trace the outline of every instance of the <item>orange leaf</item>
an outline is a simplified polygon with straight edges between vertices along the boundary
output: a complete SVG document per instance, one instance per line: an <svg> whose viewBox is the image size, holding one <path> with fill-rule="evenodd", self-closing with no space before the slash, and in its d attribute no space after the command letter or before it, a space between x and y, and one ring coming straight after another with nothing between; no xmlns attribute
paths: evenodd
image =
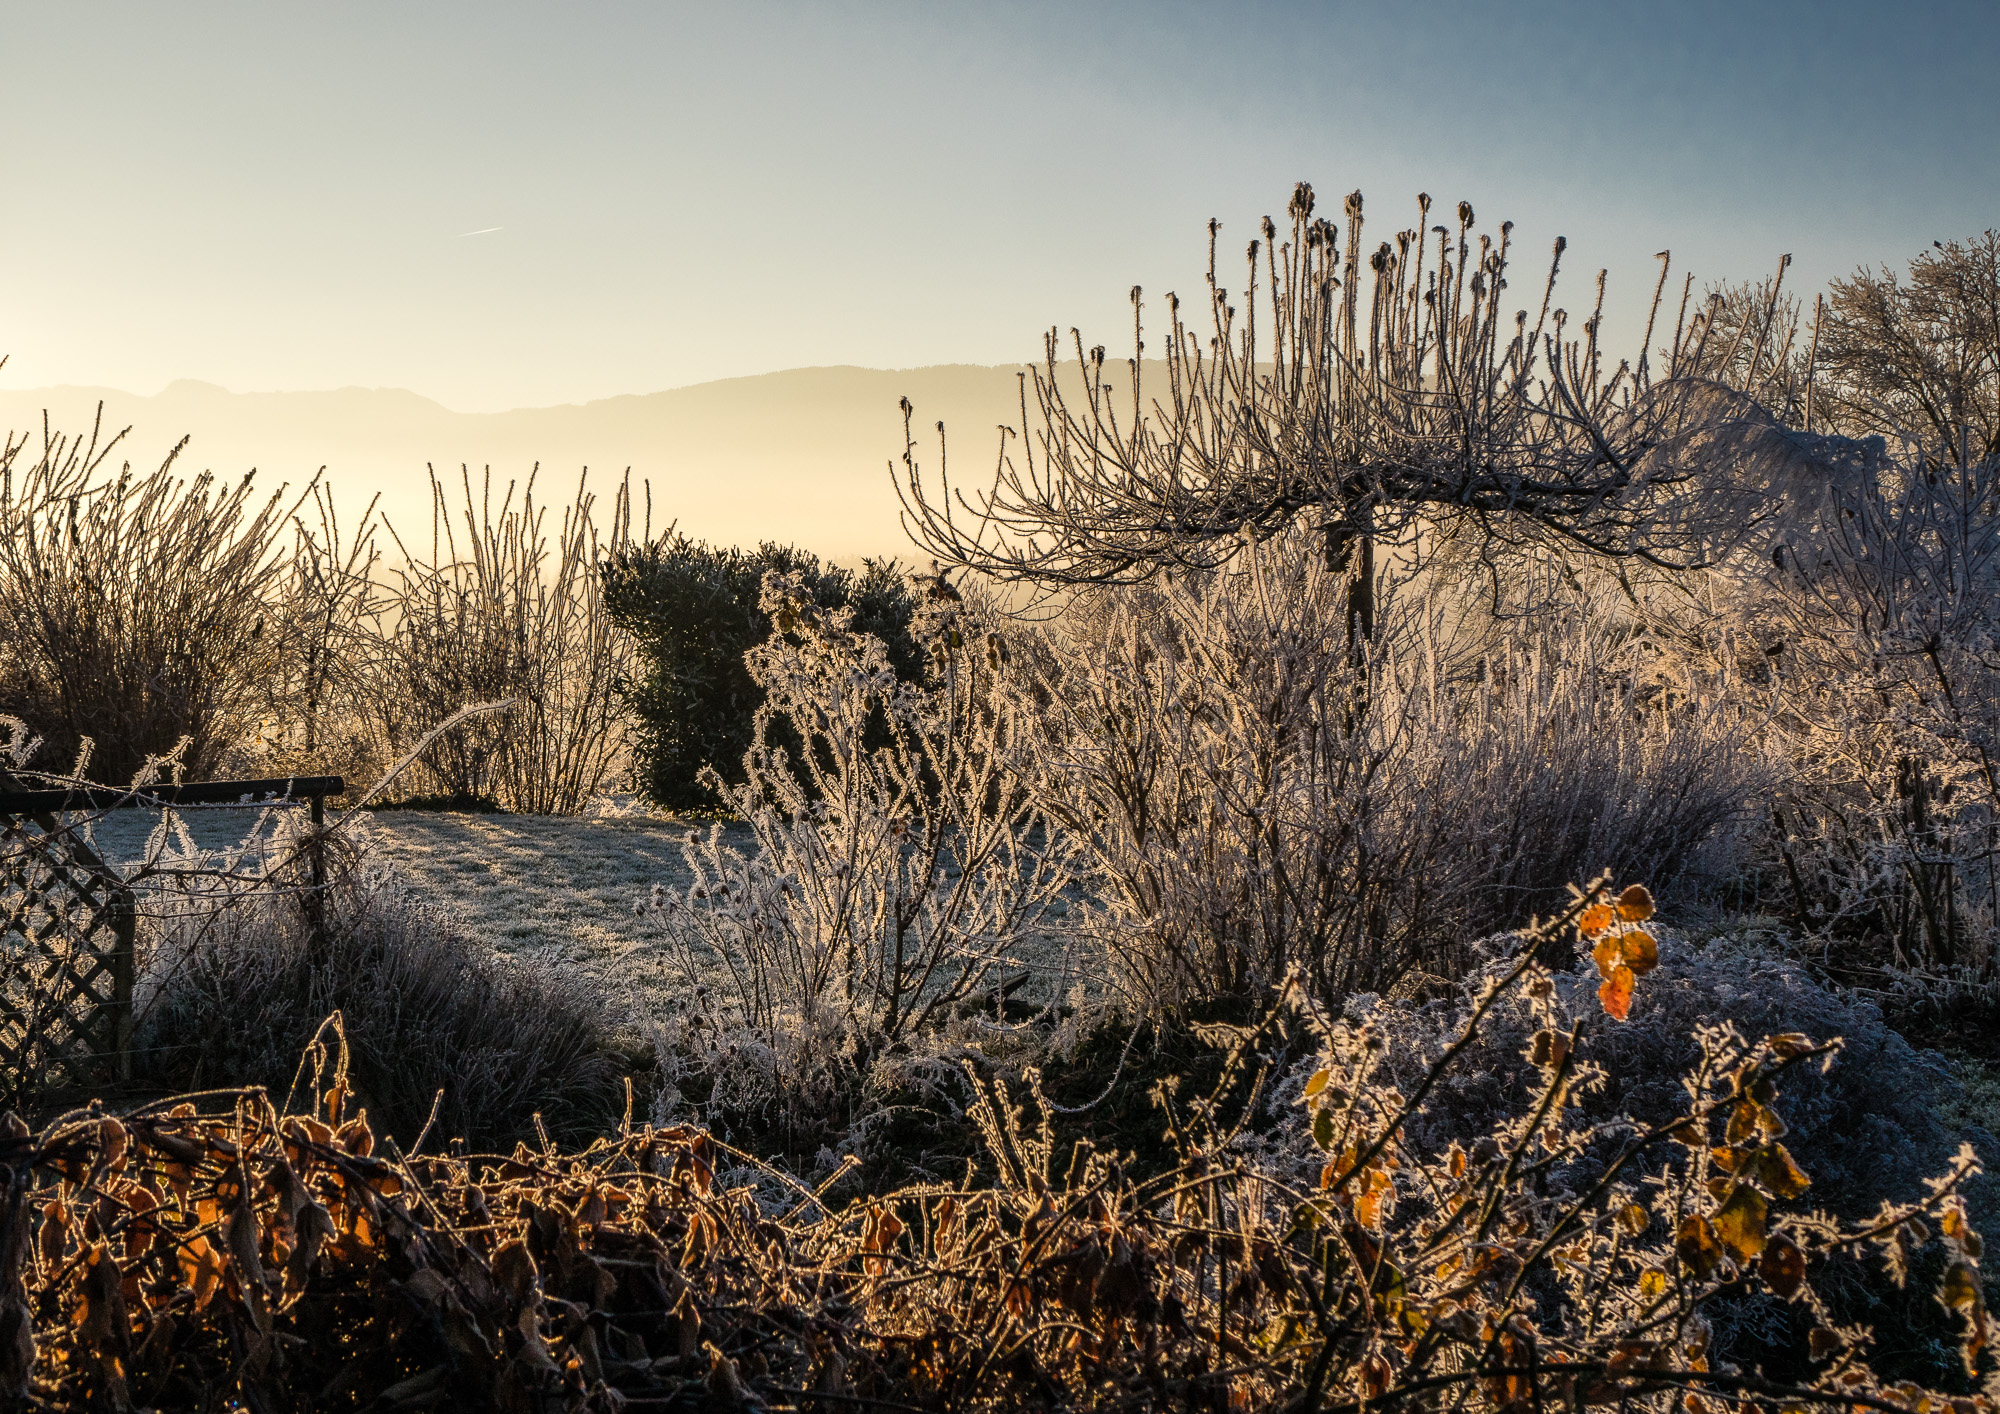
<svg viewBox="0 0 2000 1414"><path fill-rule="evenodd" d="M1645 922L1653 916L1655 911L1653 898L1646 886L1636 884L1626 887L1617 900L1617 913L1622 920L1630 922Z"/></svg>
<svg viewBox="0 0 2000 1414"><path fill-rule="evenodd" d="M1610 928L1615 920L1615 910L1608 904L1593 904L1583 910L1577 921L1578 930L1584 937L1594 937Z"/></svg>
<svg viewBox="0 0 2000 1414"><path fill-rule="evenodd" d="M1620 938L1621 953L1626 964L1638 976L1642 976L1654 969L1658 963L1658 949L1656 940L1644 930L1635 928L1624 932Z"/></svg>
<svg viewBox="0 0 2000 1414"><path fill-rule="evenodd" d="M205 1236L196 1236L180 1248L178 1255L183 1284L192 1290L197 1311L206 1306L220 1284L222 1273L222 1264L218 1254Z"/></svg>
<svg viewBox="0 0 2000 1414"><path fill-rule="evenodd" d="M1615 1019L1622 1021L1627 1019L1631 1004L1635 979L1632 969L1619 965L1599 987L1599 997L1605 1011Z"/></svg>

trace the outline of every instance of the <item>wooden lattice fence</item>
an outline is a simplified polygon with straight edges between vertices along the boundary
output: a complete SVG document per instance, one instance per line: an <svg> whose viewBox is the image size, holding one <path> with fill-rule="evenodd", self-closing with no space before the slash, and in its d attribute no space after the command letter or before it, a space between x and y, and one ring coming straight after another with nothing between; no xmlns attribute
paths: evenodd
<svg viewBox="0 0 2000 1414"><path fill-rule="evenodd" d="M137 914L132 892L73 828L67 828L52 813L0 814L0 952L0 1086L10 1107L28 1093L51 1085L84 1084L104 1077L107 1066L116 1078L128 1077Z"/></svg>
<svg viewBox="0 0 2000 1414"><path fill-rule="evenodd" d="M315 831L323 821L324 798L345 789L339 776L162 785L139 792L94 788L0 792L0 1106L17 1107L34 1094L130 1078L138 908L135 894L122 875L90 846L80 824L87 814L114 808L163 808L184 804L259 804L284 799L309 800ZM311 856L315 892L324 886L322 859L316 846Z"/></svg>

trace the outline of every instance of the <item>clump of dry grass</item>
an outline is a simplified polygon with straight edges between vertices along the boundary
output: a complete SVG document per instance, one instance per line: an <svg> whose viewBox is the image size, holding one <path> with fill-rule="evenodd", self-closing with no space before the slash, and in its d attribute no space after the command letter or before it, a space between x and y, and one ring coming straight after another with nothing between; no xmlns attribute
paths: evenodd
<svg viewBox="0 0 2000 1414"><path fill-rule="evenodd" d="M298 1057L329 1013L338 1012L355 1053L351 1081L364 1094L379 1127L408 1141L429 1123L433 1133L489 1148L536 1136L538 1123L557 1136L587 1138L616 1115L622 1064L614 1049L609 1000L585 979L542 957L503 958L445 913L386 885L349 879L332 890L317 934L299 898L264 891L227 901L199 897L147 920L151 937L136 1000L140 1059L153 1082L170 1086L261 1085L282 1095L294 1077Z"/></svg>
<svg viewBox="0 0 2000 1414"><path fill-rule="evenodd" d="M378 521L372 500L356 523L343 527L330 493L321 485L292 517L294 536L279 597L272 654L258 680L262 718L248 747L257 774L341 774L355 779L387 765L382 744L371 737L361 708L378 666L387 596L379 579Z"/></svg>

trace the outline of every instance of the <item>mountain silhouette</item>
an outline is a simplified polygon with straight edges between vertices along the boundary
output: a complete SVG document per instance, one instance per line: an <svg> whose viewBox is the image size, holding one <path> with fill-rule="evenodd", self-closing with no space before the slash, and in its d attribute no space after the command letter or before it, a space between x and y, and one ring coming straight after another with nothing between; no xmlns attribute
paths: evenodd
<svg viewBox="0 0 2000 1414"><path fill-rule="evenodd" d="M673 521L689 535L728 545L783 540L848 563L866 555L913 555L897 521L897 501L887 466L903 453L902 397L914 403L920 458L928 472L937 468L937 421L946 422L955 483L982 486L993 468L998 424L1020 422L1016 367L953 365L897 371L846 367L804 368L570 405L462 414L407 390L351 387L329 391L237 393L195 380L176 381L154 396L76 386L0 391L0 425L40 440L45 410L51 430L87 434L101 400L106 433L132 427L117 456L141 469L155 465L184 435L192 438L178 465L232 477L256 467L259 485L301 484L323 465L344 513L351 516L380 492L382 508L414 552L430 533L426 463L456 483L461 464L478 477L490 465L497 490L538 463L537 496L553 504L567 499L587 466L589 486L603 498L630 467L637 517L644 516L643 482L650 482L654 531Z"/></svg>

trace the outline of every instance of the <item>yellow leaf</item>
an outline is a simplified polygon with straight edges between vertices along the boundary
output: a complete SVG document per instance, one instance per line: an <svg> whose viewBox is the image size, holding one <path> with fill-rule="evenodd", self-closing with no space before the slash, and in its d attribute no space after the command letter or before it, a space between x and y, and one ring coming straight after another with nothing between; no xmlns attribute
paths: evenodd
<svg viewBox="0 0 2000 1414"><path fill-rule="evenodd" d="M1713 1216L1713 1228L1718 1240L1736 1256L1739 1262L1746 1262L1764 1251L1767 1241L1766 1227L1768 1206L1762 1193L1748 1185L1739 1183L1724 1204Z"/></svg>
<svg viewBox="0 0 2000 1414"><path fill-rule="evenodd" d="M1756 1182L1778 1200L1791 1201L1801 1196L1810 1185L1811 1180L1799 1167L1782 1144L1773 1142L1753 1153L1742 1169L1742 1174Z"/></svg>
<svg viewBox="0 0 2000 1414"><path fill-rule="evenodd" d="M1978 1276L1969 1265L1962 1262L1955 1262L1947 1269L1940 1289L1940 1298L1950 1309L1972 1309L1981 1302L1981 1294Z"/></svg>
<svg viewBox="0 0 2000 1414"><path fill-rule="evenodd" d="M1676 1236L1676 1254L1698 1279L1705 1279L1719 1268L1724 1257L1714 1229L1707 1218L1697 1215L1692 1215L1682 1220Z"/></svg>

